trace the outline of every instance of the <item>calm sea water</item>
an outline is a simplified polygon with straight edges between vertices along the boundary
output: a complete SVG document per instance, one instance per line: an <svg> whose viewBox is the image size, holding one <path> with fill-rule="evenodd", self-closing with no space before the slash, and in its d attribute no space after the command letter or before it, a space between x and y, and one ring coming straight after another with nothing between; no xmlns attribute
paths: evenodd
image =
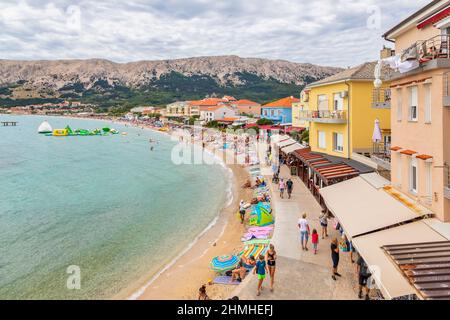
<svg viewBox="0 0 450 320"><path fill-rule="evenodd" d="M37 134L37 127L46 118L27 116L0 116L0 120L19 120L19 127L0 127L0 299L76 299L109 298L147 273L156 272L188 245L214 218L227 200L228 174L220 165L174 165L170 159L171 151L176 142L161 134L115 124L107 125L129 134L100 137L48 137ZM73 128L93 129L106 126L103 122L48 117L48 121L55 128L63 128L68 124ZM81 271L81 290L68 290L66 284L68 277L67 268L72 265L79 266ZM150 152L149 137L160 141Z"/></svg>

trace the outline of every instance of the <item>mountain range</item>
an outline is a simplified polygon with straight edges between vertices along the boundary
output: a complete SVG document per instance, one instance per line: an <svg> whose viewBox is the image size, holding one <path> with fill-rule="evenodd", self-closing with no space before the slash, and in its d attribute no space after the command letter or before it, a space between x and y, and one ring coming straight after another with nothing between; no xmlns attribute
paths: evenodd
<svg viewBox="0 0 450 320"><path fill-rule="evenodd" d="M267 102L289 95L298 95L300 90L307 84L337 73L343 69L332 67L318 66L313 64L255 58L243 58L235 56L212 56L181 59L119 63L100 59L80 60L28 61L0 60L0 106L7 106L66 100L73 100L94 103L102 107L121 107L128 108L138 105L163 105L178 100L199 99L212 94L221 95L225 94L254 100L261 103Z"/></svg>

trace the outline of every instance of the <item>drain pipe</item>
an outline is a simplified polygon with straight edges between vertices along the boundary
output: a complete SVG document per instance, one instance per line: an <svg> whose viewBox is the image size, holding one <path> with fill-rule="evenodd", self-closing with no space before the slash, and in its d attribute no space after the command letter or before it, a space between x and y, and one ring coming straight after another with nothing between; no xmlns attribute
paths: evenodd
<svg viewBox="0 0 450 320"><path fill-rule="evenodd" d="M350 144L351 146L350 124L350 116L351 112L350 107L350 97L351 91L350 93L351 88L349 83L348 83L346 79L345 84L347 85L348 91L347 100L348 98L347 109L347 126L348 134L347 132L348 142L348 159L352 158L351 157L350 150L351 152Z"/></svg>

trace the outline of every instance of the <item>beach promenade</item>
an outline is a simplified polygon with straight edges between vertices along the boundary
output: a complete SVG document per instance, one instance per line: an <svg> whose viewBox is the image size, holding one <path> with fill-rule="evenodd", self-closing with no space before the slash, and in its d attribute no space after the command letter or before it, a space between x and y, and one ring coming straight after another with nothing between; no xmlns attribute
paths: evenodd
<svg viewBox="0 0 450 320"><path fill-rule="evenodd" d="M310 251L301 251L297 222L303 212L307 213L311 229L316 228L320 235L319 217L321 213L321 208L313 196L299 178L295 176L291 176L287 167L283 165L279 176L286 179L290 177L294 183L292 199L280 198L277 185L271 182L271 173L269 167L261 168L270 187L272 199L272 206L276 220L274 233L272 242L275 246L278 257L274 292L269 292L269 277L267 276L264 285L265 289L258 298L256 295L257 279L255 275L249 275L233 293L243 300L298 300L302 299L309 300L338 300L357 299L358 288L355 273L355 264L351 263L349 253L341 253L339 271L343 276L336 281L331 278L331 261L330 242L333 236L338 237L338 232L332 228L331 220L329 224L329 237L323 240L319 237L319 246L317 255L313 254L311 242L308 246Z"/></svg>

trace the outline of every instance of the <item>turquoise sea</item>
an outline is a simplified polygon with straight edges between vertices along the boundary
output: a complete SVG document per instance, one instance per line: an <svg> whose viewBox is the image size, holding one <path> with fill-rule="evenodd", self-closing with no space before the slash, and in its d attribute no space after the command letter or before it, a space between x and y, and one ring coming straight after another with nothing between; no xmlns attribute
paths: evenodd
<svg viewBox="0 0 450 320"><path fill-rule="evenodd" d="M228 200L229 195L225 191L229 186L227 170L219 165L174 165L171 160L172 147L177 143L160 133L97 121L49 117L0 115L0 121L19 121L18 127L0 127L0 299L108 299L147 274L155 273L172 260L184 249L211 223ZM92 129L107 126L128 132L128 135L73 137L50 137L37 134L37 129L42 120L48 120L54 129L66 127ZM79 266L81 274L81 290L67 290L68 266ZM151 152L149 144L150 137L159 142Z"/></svg>

